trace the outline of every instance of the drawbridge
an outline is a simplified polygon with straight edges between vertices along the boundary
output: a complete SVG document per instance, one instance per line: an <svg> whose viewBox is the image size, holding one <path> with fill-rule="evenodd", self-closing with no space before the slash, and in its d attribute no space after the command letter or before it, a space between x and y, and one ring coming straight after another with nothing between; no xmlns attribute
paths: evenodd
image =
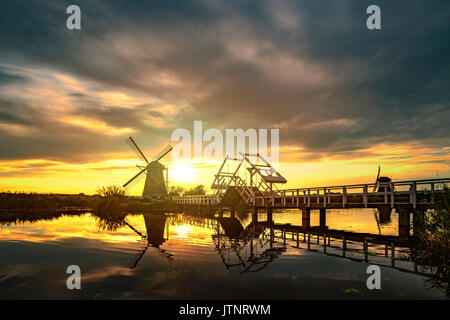
<svg viewBox="0 0 450 320"><path fill-rule="evenodd" d="M240 153L238 158L225 157L213 181L211 188L215 193L206 195L177 196L172 198L176 203L184 205L202 205L215 206L225 209L233 210L240 204L248 208L295 208L304 209L375 208L386 213L394 208L400 212L402 208L407 211L426 210L433 207L436 198L443 194L446 187L450 182L450 178L445 178L381 182L377 180L373 183L289 189L280 189L279 186L288 182L264 157L259 154Z"/></svg>

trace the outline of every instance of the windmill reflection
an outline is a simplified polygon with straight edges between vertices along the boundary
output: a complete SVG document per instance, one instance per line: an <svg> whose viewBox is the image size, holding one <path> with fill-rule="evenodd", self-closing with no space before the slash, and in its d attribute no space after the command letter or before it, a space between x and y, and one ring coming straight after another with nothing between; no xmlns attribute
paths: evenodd
<svg viewBox="0 0 450 320"><path fill-rule="evenodd" d="M165 256L170 262L173 258L173 255L159 247L168 239L169 233L168 229L169 225L165 223L167 218L164 214L142 214L145 224L146 230L144 233L130 223L126 218L127 214L95 214L98 228L102 230L113 231L125 226L129 228L140 237L140 244L142 247L139 251L130 261L128 265L129 268L134 269L150 247L156 248L161 255ZM167 239L165 236L166 233Z"/></svg>
<svg viewBox="0 0 450 320"><path fill-rule="evenodd" d="M165 215L157 214L144 214L143 217L145 222L146 230L146 234L142 233L129 223L130 222L124 221L127 226L141 237L141 243L143 246L139 253L135 255L133 259L131 259L129 264L129 268L134 269L150 247L156 248L160 254L161 254L169 260L169 262L173 260L173 255L169 253L165 250L159 247L168 239L169 232L168 231L168 223L167 226L167 233L166 231L167 238L164 237L165 232L166 228L166 221L167 217Z"/></svg>

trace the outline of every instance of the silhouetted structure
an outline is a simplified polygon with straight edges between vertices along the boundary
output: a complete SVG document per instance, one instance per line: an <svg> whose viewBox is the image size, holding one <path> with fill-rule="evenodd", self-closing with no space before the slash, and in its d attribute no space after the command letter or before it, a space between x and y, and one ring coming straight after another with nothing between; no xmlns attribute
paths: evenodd
<svg viewBox="0 0 450 320"><path fill-rule="evenodd" d="M130 269L134 269L137 265L148 249L150 247L154 247L170 261L172 260L172 254L166 252L166 250L160 248L160 245L164 243L167 240L164 236L166 225L166 216L158 214L143 214L146 228L146 235L139 231L127 222L126 223L130 228L140 236L145 244L141 252L134 257L129 264Z"/></svg>
<svg viewBox="0 0 450 320"><path fill-rule="evenodd" d="M147 233L147 241L153 246L158 248L165 241L164 234L166 223L166 215L149 215L144 215L144 217Z"/></svg>
<svg viewBox="0 0 450 320"><path fill-rule="evenodd" d="M398 227L400 240L406 242L410 240L410 214L421 215L428 209L433 207L435 197L442 194L444 185L450 183L450 179L432 179L392 182L391 178L380 176L380 166L375 183L290 189L279 190L275 185L286 183L286 179L282 176L259 154L240 153L240 158L234 158L226 157L218 171L211 186L216 192L211 195L181 196L171 198L177 203L186 206L215 206L222 210L229 210L233 213L239 207L245 207L252 210L252 214L256 215L259 209L265 209L269 218L274 208L297 208L301 210L302 220L302 227L306 229L310 228L311 210L320 210L320 226L326 226L326 210L331 209L364 208L376 208L380 213L380 224L389 221L392 208L399 212Z"/></svg>
<svg viewBox="0 0 450 320"><path fill-rule="evenodd" d="M130 187L134 184L138 182L143 173L146 172L146 178L142 196L145 197L159 198L167 195L168 171L166 167L158 162L173 149L171 145L166 146L153 160L149 162L141 150L134 141L132 137L129 137L128 143L136 153L141 160L144 161L144 165L140 165L136 166L141 170L137 174L124 184L123 187ZM164 178L164 170L166 173L166 181Z"/></svg>

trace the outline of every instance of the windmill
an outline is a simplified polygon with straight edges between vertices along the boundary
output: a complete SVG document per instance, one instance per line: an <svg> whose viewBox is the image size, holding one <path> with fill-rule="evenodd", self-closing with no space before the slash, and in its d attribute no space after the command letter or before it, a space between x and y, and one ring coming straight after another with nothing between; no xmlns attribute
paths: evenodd
<svg viewBox="0 0 450 320"><path fill-rule="evenodd" d="M170 152L173 148L169 143L160 153L149 162L141 150L134 141L132 137L128 137L127 142L140 159L145 163L142 165L136 165L141 170L123 185L124 188L129 188L131 187L144 177L144 172L146 173L145 178L146 176L142 197L150 197L155 198L162 197L167 195L168 169L163 165L159 161ZM166 179L164 179L164 171L166 171Z"/></svg>
<svg viewBox="0 0 450 320"><path fill-rule="evenodd" d="M389 192L392 190L391 189L390 185L386 185L393 181L392 180L392 179L386 176L380 176L381 171L381 167L379 164L378 169L378 171L376 179L374 185L373 192L377 191L378 192ZM381 183L384 186L380 186Z"/></svg>

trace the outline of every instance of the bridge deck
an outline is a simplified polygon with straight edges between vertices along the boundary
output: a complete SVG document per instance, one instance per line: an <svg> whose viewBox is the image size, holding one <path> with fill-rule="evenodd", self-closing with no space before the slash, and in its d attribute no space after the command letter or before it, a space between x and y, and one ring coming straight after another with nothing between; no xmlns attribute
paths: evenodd
<svg viewBox="0 0 450 320"><path fill-rule="evenodd" d="M442 193L445 185L450 184L450 178L443 179L434 179L393 182L384 184L359 184L336 186L275 190L271 192L264 191L262 192L253 187L251 188L240 181L240 184L235 185L229 184L227 190L232 188L238 191L242 199L249 207L298 208L376 208L382 206L389 206L392 208L400 206L409 206L413 208L429 208L434 202L436 195ZM204 205L221 206L221 198L217 195L196 195L191 196L172 197L177 203L187 205ZM376 190L372 192L368 190Z"/></svg>

